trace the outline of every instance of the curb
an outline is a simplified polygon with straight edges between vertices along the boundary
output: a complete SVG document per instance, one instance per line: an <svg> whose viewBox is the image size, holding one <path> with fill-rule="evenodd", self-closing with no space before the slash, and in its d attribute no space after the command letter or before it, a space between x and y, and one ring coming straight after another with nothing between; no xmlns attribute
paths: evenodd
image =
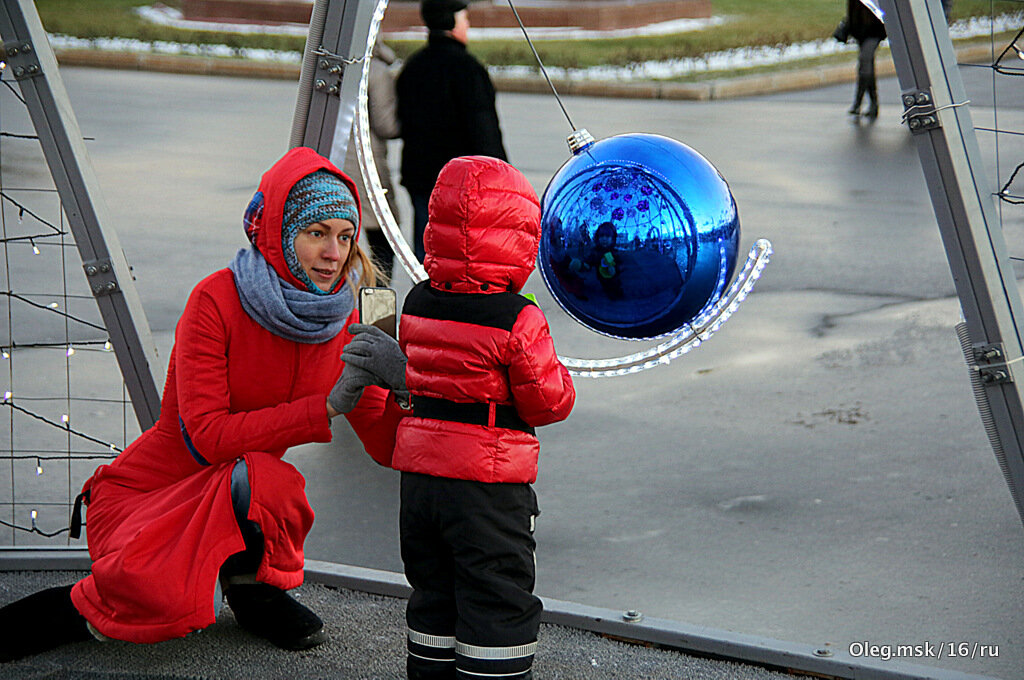
<svg viewBox="0 0 1024 680"><path fill-rule="evenodd" d="M558 93L566 95L594 97L707 101L811 89L854 81L856 77L855 59L847 62L743 76L725 77L690 83L663 81L619 82L609 81L553 80ZM138 52L112 52L90 49L62 49L55 52L59 65L163 72L181 74L299 80L300 64L284 64L225 58L158 54ZM494 78L495 88L500 92L548 94L550 90L543 77L538 75L530 78ZM954 47L959 62L989 62L993 56L990 44L966 43ZM878 76L888 77L896 73L890 53L886 50L877 57L876 70Z"/></svg>

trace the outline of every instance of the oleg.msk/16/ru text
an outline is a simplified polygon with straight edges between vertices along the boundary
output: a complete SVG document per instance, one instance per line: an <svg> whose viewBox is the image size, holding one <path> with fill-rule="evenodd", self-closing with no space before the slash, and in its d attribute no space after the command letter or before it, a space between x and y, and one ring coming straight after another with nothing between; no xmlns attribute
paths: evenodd
<svg viewBox="0 0 1024 680"><path fill-rule="evenodd" d="M858 641L849 644L849 654L854 657L869 657L887 660L895 658L968 658L972 659L983 658L995 658L999 656L999 646L994 644L985 644L967 641L927 642L916 644L879 644Z"/></svg>

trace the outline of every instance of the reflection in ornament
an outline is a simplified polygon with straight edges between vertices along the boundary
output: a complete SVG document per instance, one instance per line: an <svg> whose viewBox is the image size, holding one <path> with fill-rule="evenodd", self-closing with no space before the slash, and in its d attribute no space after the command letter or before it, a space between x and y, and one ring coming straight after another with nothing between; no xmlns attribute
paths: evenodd
<svg viewBox="0 0 1024 680"><path fill-rule="evenodd" d="M564 310L578 322L600 333L627 339L645 339L671 334L709 309L721 298L736 268L740 226L735 202L724 179L702 155L678 141L652 134L623 134L595 142L587 138L550 181L542 200L542 237L539 262L547 287Z"/></svg>

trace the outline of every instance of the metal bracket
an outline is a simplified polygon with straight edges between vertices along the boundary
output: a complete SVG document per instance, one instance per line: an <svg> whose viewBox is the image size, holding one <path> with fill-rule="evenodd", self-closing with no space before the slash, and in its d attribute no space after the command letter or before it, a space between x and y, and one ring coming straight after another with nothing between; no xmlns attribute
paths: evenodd
<svg viewBox="0 0 1024 680"><path fill-rule="evenodd" d="M21 80L42 75L42 70L32 46L29 42L17 40L4 43L0 55L0 59L11 66L13 74L16 80Z"/></svg>
<svg viewBox="0 0 1024 680"><path fill-rule="evenodd" d="M113 294L119 290L119 285L110 259L97 259L83 262L83 268L86 274L88 282L95 297Z"/></svg>
<svg viewBox="0 0 1024 680"><path fill-rule="evenodd" d="M341 83L341 77L345 67L350 61L322 49L320 54L317 58L317 67L314 85L315 90L334 96L339 96Z"/></svg>
<svg viewBox="0 0 1024 680"><path fill-rule="evenodd" d="M906 122L912 133L916 134L941 127L931 92L926 90L919 90L902 93L902 100L904 107L903 121Z"/></svg>
<svg viewBox="0 0 1024 680"><path fill-rule="evenodd" d="M996 385L1014 382L1010 364L1006 360L1006 355L1002 343L985 343L973 345L973 354L981 380L985 385Z"/></svg>

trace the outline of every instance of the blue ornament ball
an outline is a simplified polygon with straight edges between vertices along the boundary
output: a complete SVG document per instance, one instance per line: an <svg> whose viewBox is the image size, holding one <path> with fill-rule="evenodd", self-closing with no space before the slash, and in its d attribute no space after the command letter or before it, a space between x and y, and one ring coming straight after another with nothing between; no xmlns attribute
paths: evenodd
<svg viewBox="0 0 1024 680"><path fill-rule="evenodd" d="M736 269L740 227L736 203L724 178L708 160L684 143L654 134L630 133L584 144L556 173L543 194L539 264L546 286L565 311L575 320L594 331L619 338L648 339L672 333L698 317L721 297Z"/></svg>

